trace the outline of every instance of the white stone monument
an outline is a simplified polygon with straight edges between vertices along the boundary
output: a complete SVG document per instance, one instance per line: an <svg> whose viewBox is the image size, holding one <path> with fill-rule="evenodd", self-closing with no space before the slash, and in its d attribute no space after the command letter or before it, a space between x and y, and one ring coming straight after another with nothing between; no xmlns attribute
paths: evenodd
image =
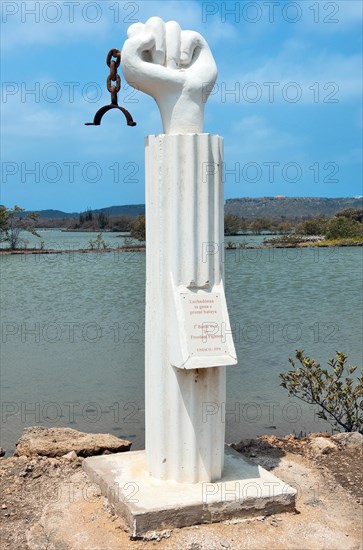
<svg viewBox="0 0 363 550"><path fill-rule="evenodd" d="M152 96L158 104L165 134L146 137L146 224L147 244L145 361L146 365L146 451L149 474L160 479L194 483L221 479L224 458L225 424L220 413L209 417L207 423L203 410L212 402L220 411L225 399L225 366L237 362L230 331L223 284L223 187L221 175L223 163L223 140L217 135L202 134L205 102L217 76L217 68L208 44L200 34L192 31L182 31L176 22L153 17L144 24L131 25L122 53L122 70L129 84Z"/></svg>
<svg viewBox="0 0 363 550"><path fill-rule="evenodd" d="M217 68L208 44L198 32L180 30L178 23L153 17L144 24L138 22L130 27L122 52L122 70L129 85L155 98L161 114L164 134L147 136L145 148L146 168L146 259L145 404L146 450L86 459L83 464L91 478L98 482L109 499L128 522L133 536L140 536L150 530L215 521L258 511L274 502L273 511L294 508L295 491L261 468L248 464L232 449L224 450L225 430L224 406L225 402L226 366L236 364L237 360L230 328L223 283L224 247L223 218L223 141L220 136L203 133L204 107L217 76Z"/></svg>

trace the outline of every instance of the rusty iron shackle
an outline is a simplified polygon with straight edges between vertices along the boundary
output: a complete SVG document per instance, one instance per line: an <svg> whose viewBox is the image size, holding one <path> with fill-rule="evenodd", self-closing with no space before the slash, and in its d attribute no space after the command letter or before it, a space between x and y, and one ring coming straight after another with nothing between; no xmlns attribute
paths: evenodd
<svg viewBox="0 0 363 550"><path fill-rule="evenodd" d="M111 103L100 108L95 114L93 122L85 123L85 125L100 125L102 119L106 112L112 109L119 109L125 116L128 126L136 126L136 122L134 122L130 113L124 108L118 105L118 100L117 95L121 87L121 80L117 70L121 61L121 52L117 49L111 49L108 53L106 60L106 65L110 68L110 72L107 78L106 83L107 89L111 95ZM115 81L115 85L111 83ZM115 60L111 59L115 57Z"/></svg>

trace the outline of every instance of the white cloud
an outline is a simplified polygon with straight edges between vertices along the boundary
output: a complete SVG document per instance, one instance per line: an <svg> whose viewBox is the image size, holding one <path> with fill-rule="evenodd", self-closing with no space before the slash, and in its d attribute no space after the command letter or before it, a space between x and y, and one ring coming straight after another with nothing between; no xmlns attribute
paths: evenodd
<svg viewBox="0 0 363 550"><path fill-rule="evenodd" d="M361 74L362 58L360 54L345 55L341 53L331 52L327 50L313 51L303 42L295 40L285 41L277 55L259 61L259 65L254 70L241 73L228 74L222 70L221 78L218 82L219 92L211 96L211 102L220 101L223 88L229 90L233 89L237 86L240 96L240 103L248 104L248 97L254 97L258 92L262 92L259 101L267 103L275 103L282 102L293 103L290 99L297 98L295 105L303 105L317 103L335 103L359 99L362 92L362 79ZM255 92L252 84L249 89L249 83L257 83Z"/></svg>
<svg viewBox="0 0 363 550"><path fill-rule="evenodd" d="M362 24L362 2L359 0L337 0L330 2L321 0L309 2L306 0L298 2L300 14L299 20L294 23L296 34L308 36L316 34L320 36L344 33L351 30L352 28ZM285 21L295 16L296 12L296 8L292 8L290 11L286 10Z"/></svg>
<svg viewBox="0 0 363 550"><path fill-rule="evenodd" d="M7 2L8 7L3 6L2 15L3 24L2 29L2 48L7 50L24 45L50 45L81 42L101 36L118 34L126 38L126 30L133 22L146 20L152 15L158 15L162 12L176 11L183 15L183 19L194 23L193 2L189 2L190 7L182 12L178 6L179 2L145 1L115 2L110 0L91 2L65 2L58 0L51 2L29 1Z"/></svg>
<svg viewBox="0 0 363 550"><path fill-rule="evenodd" d="M107 159L111 156L115 156L115 160L123 159L126 155L133 156L135 150L143 151L143 136L148 133L156 133L162 130L161 121L158 109L153 99L140 93L137 97L138 103L124 103L125 94L121 94L118 103L129 111L138 125L135 129L127 126L124 116L120 111L111 111L106 114L100 127L85 126L85 122L91 122L97 110L110 102L109 93L102 88L102 97L95 103L86 101L81 92L82 87L75 87L74 97L70 96L67 89L59 84L62 94L59 101L53 103L44 101L42 90L47 83L57 81L52 73L37 79L40 91L38 96L30 95L24 98L19 90L16 94L7 96L2 105L2 118L1 133L3 140L3 156L9 161L36 156L37 160L41 159L56 160L59 156L75 160L82 158L87 161ZM110 137L114 148L113 152L110 146ZM27 88L34 88L33 84Z"/></svg>
<svg viewBox="0 0 363 550"><path fill-rule="evenodd" d="M111 0L94 2L75 2L72 8L71 2L55 1L51 2L29 1L7 2L7 8L3 6L2 49L7 51L17 47L32 45L51 45L68 43L75 44L89 39L94 40L96 36L116 35L126 38L126 30L133 23L139 21L144 22L151 16L159 16L166 20L177 20L183 29L200 30L208 30L209 40L216 40L233 37L235 33L232 25L220 25L217 21L203 27L201 3L191 0L181 2L174 0L116 2Z"/></svg>
<svg viewBox="0 0 363 550"><path fill-rule="evenodd" d="M229 145L225 146L229 154L238 154L250 160L257 160L262 158L267 158L270 154L274 154L276 159L278 155L288 155L299 146L303 145L304 141L302 137L290 133L284 130L274 127L262 116L246 116L234 123L231 129L231 135L229 139Z"/></svg>
<svg viewBox="0 0 363 550"><path fill-rule="evenodd" d="M103 34L110 32L111 26L110 14L106 8L108 3L93 2L87 4L91 7L84 9L85 5L75 3L73 13L70 9L67 2L28 2L8 2L7 4L15 7L14 13L10 13L3 4L2 50L10 50L24 46L49 45L80 42L95 37L95 34ZM92 3L95 7L92 11Z"/></svg>
<svg viewBox="0 0 363 550"><path fill-rule="evenodd" d="M345 32L349 28L356 25L360 25L362 23L363 5L360 0L335 0L335 2L321 2L319 8L319 12L315 12L315 17L319 16L319 20L322 24L318 25L320 30L334 32ZM313 17L311 20L311 26L315 25ZM331 21L336 21L335 23Z"/></svg>

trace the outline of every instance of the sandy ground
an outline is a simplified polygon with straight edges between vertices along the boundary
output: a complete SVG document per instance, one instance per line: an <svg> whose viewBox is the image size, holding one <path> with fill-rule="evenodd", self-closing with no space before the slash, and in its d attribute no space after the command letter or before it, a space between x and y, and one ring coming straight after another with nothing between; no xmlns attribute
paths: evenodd
<svg viewBox="0 0 363 550"><path fill-rule="evenodd" d="M157 548L161 550L215 550L219 549L288 550L346 550L363 548L362 479L362 448L339 445L325 454L314 451L311 437L301 441L289 436L282 439L271 437L245 441L235 445L248 459L260 464L297 489L298 493L295 513L283 513L279 515L178 529L166 531L160 539L131 541L124 522L114 515L107 502L90 483L81 468L82 459L51 458L41 457L30 459L23 457L0 458L1 502L1 549L62 550L132 550Z"/></svg>

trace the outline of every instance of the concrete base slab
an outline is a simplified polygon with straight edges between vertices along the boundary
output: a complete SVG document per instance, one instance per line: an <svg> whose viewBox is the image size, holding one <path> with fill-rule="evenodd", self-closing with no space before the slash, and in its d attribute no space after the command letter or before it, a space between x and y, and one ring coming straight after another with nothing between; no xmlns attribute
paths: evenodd
<svg viewBox="0 0 363 550"><path fill-rule="evenodd" d="M212 523L230 519L275 514L284 511L292 511L295 507L296 490L292 488L261 467L248 462L234 449L227 447L225 451L225 463L222 479L217 482L205 482L194 484L163 481L150 477L146 469L146 458L145 451L138 451L90 457L83 461L83 468L91 480L98 485L116 511L126 522L130 529L131 537L143 537L149 532L206 523Z"/></svg>

